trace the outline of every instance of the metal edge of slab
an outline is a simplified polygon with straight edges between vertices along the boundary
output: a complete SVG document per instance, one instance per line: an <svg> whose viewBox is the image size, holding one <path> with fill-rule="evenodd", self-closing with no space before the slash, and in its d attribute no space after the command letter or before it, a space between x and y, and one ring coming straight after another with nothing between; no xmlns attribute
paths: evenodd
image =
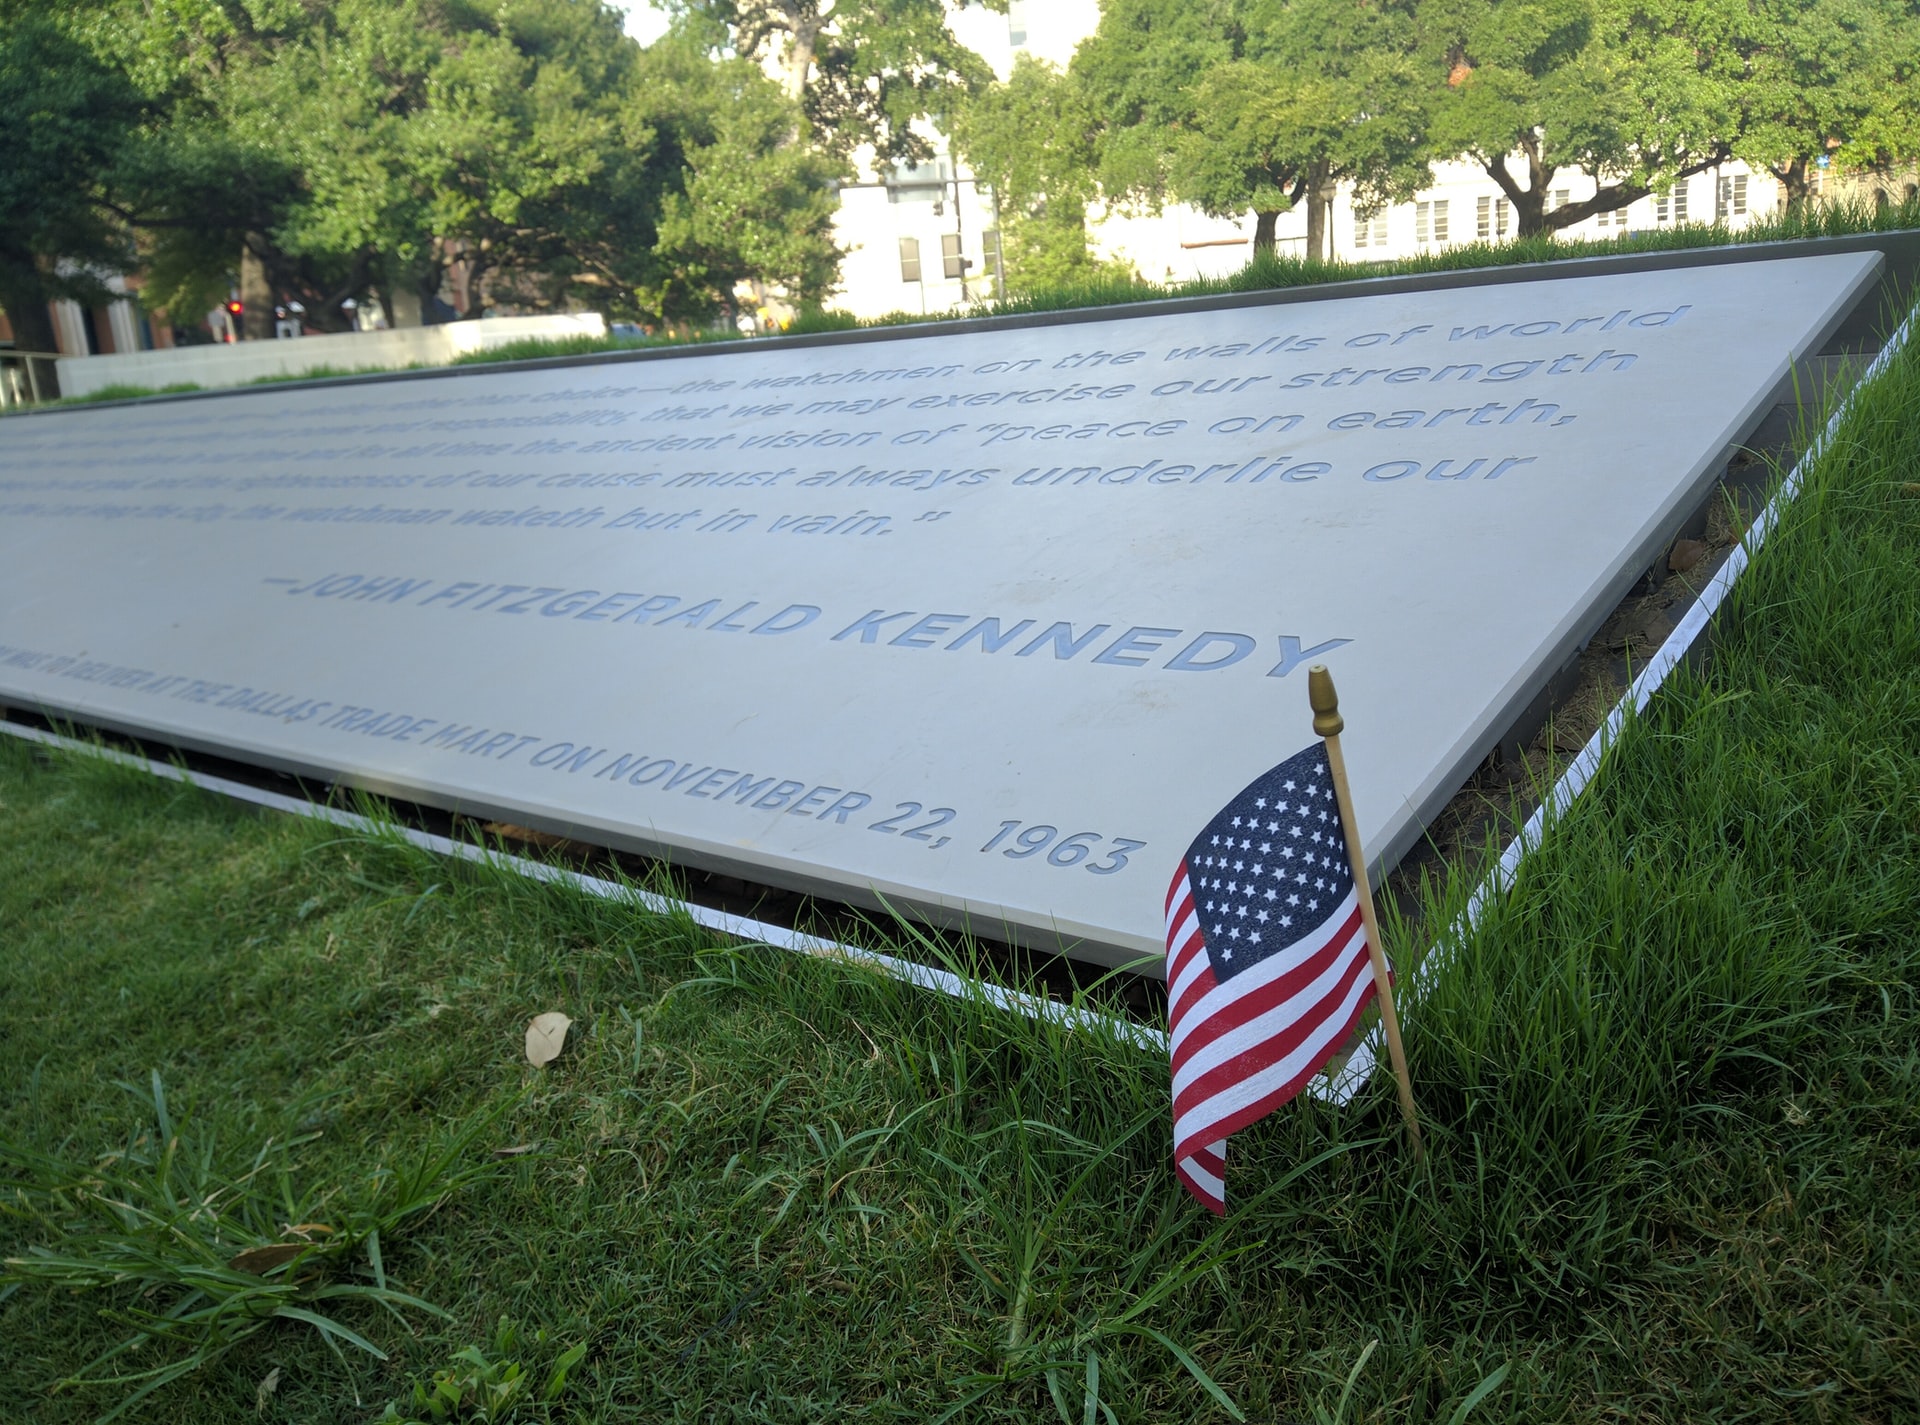
<svg viewBox="0 0 1920 1425"><path fill-rule="evenodd" d="M566 885L585 895L631 905L655 914L682 913L704 927L739 941L864 966L901 982L1077 1031L1097 1031L1146 1052L1166 1053L1166 1032L1131 1020L1001 986L948 970L656 893L542 861L500 852L398 823L378 823L362 815L209 774L194 772L135 753L101 746L0 718L0 732L27 742L98 757L227 798L369 834L394 834L433 854L503 869L537 882Z"/></svg>
<svg viewBox="0 0 1920 1425"><path fill-rule="evenodd" d="M1095 1032L1158 1059L1170 1052L1166 1029L1043 996L1011 989L956 972L652 892L527 857L513 855L397 823L377 824L365 816L213 775L194 772L132 752L107 748L0 718L0 733L31 743L96 756L223 797L352 830L396 834L429 853L504 870L539 883L565 885L578 893L660 914L684 913L697 924L738 941L861 966L908 985L1076 1032ZM1361 1041L1328 1077L1314 1076L1302 1092L1338 1107L1351 1103L1368 1081L1377 1062L1370 1037Z"/></svg>
<svg viewBox="0 0 1920 1425"><path fill-rule="evenodd" d="M1351 298L1787 259L1873 249L1888 259L1881 278L1891 300L1880 306L1905 308L1911 294L1901 290L1920 285L1920 229L1560 259L1553 261L1420 274L1400 274L1268 290L924 322L847 331L711 342L401 371L382 371L146 396L20 411L16 417L49 417L84 411L319 389L340 389L373 382L433 380L508 372L625 365L678 358L870 344L938 336L1099 323L1143 316L1198 314L1255 307L1274 307ZM1870 327L1885 314L1856 310L1856 316Z"/></svg>

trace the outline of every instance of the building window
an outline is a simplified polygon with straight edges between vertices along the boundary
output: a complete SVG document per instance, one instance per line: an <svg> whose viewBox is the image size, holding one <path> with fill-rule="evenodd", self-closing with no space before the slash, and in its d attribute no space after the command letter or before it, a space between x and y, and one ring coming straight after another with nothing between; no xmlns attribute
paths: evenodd
<svg viewBox="0 0 1920 1425"><path fill-rule="evenodd" d="M1481 197L1477 200L1476 215L1476 234L1479 241L1504 240L1509 225L1510 203L1506 198Z"/></svg>
<svg viewBox="0 0 1920 1425"><path fill-rule="evenodd" d="M998 282L1004 279L1000 241L1000 234L997 229L987 229L982 235L984 274Z"/></svg>
<svg viewBox="0 0 1920 1425"><path fill-rule="evenodd" d="M1550 190L1546 208L1546 212L1554 212L1569 205L1570 190L1566 188Z"/></svg>
<svg viewBox="0 0 1920 1425"><path fill-rule="evenodd" d="M1664 224L1669 222L1680 223L1687 222L1687 183L1683 180L1676 183L1668 194L1656 196L1654 203L1656 223Z"/></svg>
<svg viewBox="0 0 1920 1425"><path fill-rule="evenodd" d="M964 279L965 261L961 253L961 239L959 234L942 234L943 276L948 279Z"/></svg>
<svg viewBox="0 0 1920 1425"><path fill-rule="evenodd" d="M922 274L918 239L907 237L899 239L899 253L902 282L917 283L922 280Z"/></svg>
<svg viewBox="0 0 1920 1425"><path fill-rule="evenodd" d="M1387 221L1385 213L1381 212L1370 217L1356 213L1354 219L1354 247L1365 248L1371 246L1385 246L1387 242Z"/></svg>
<svg viewBox="0 0 1920 1425"><path fill-rule="evenodd" d="M1446 243L1448 239L1448 199L1416 202L1416 241L1420 243Z"/></svg>
<svg viewBox="0 0 1920 1425"><path fill-rule="evenodd" d="M1747 174L1738 174L1720 178L1719 183L1720 208L1723 216L1741 216L1747 213Z"/></svg>
<svg viewBox="0 0 1920 1425"><path fill-rule="evenodd" d="M1025 0L1009 0L1007 12L1009 46L1017 48L1027 44L1027 24Z"/></svg>
<svg viewBox="0 0 1920 1425"><path fill-rule="evenodd" d="M1616 209L1599 212L1595 219L1597 226L1603 231L1611 227L1625 230L1628 224L1628 209L1624 206Z"/></svg>

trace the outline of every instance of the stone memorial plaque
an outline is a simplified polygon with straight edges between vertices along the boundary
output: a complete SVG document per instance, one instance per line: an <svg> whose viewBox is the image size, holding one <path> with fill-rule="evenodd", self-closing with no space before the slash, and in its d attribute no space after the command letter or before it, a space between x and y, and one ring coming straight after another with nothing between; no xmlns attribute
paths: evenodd
<svg viewBox="0 0 1920 1425"><path fill-rule="evenodd" d="M1855 254L1477 286L793 344L761 343L547 369L482 371L52 413L0 421L0 701L870 905L877 903L1114 963L1159 951L1166 884L1190 836L1246 782L1311 738L1305 666L1324 660L1340 686L1359 822L1373 857L1391 862L1669 538L1789 368L1843 316L1881 260Z"/></svg>

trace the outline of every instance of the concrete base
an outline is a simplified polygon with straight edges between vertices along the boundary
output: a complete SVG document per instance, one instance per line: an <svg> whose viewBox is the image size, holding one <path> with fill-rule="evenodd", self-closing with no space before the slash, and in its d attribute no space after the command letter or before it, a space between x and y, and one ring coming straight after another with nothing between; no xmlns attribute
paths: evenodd
<svg viewBox="0 0 1920 1425"><path fill-rule="evenodd" d="M421 327L93 356L61 357L57 364L62 395L85 396L114 384L158 388L187 382L208 389L241 386L264 377L300 375L323 367L338 371L398 369L414 365L443 366L460 356L531 338L605 337L608 328L599 313L494 318Z"/></svg>

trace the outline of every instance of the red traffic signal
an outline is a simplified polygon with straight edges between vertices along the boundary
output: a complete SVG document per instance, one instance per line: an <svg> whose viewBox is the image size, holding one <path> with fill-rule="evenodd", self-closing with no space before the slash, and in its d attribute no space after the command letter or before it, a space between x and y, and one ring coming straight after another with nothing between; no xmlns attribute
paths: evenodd
<svg viewBox="0 0 1920 1425"><path fill-rule="evenodd" d="M225 309L231 316L238 317L242 315L244 310L244 304L238 300L229 300L225 305Z"/></svg>

